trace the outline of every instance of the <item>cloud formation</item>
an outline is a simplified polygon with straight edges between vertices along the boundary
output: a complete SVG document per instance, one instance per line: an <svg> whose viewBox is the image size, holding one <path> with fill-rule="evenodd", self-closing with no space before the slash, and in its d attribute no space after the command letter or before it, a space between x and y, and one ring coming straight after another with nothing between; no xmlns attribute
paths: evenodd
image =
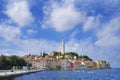
<svg viewBox="0 0 120 80"><path fill-rule="evenodd" d="M61 51L61 42L57 39L61 39L61 37L58 37L61 33L66 35L64 37L69 39L65 40L66 44L66 51L70 51L77 52L80 54L78 55L84 54L89 56L95 60L106 60L110 62L112 66L119 67L120 67L119 63L120 57L119 53L120 41L120 14L120 9L118 5L120 1L116 0L108 0L110 1L100 0L96 1L90 0L53 0L43 1L45 4L36 7L37 2L37 0L33 7L31 2L35 2L31 0L19 0L8 0L8 4L6 6L6 11L4 11L4 12L7 17L6 19L2 17L0 16L3 20L0 20L0 54L13 55L13 54L22 55L30 53L35 54L39 54L39 53L44 51L48 53L52 52L53 50L60 51ZM36 20L40 20L39 19L38 15L42 16L43 20L39 22L43 21L42 25L38 25ZM43 11L43 15L42 13L38 8L39 8L44 6ZM26 27L24 26L28 26L34 22L35 26ZM55 34L57 33L57 37L51 34ZM49 30L54 29L54 32ZM47 30L47 31L43 29L44 28L48 29ZM112 58L115 57L115 59ZM5 19L6 23L4 20Z"/></svg>
<svg viewBox="0 0 120 80"><path fill-rule="evenodd" d="M12 26L8 25L7 25L3 23L4 24L0 24L0 38L1 36L4 40L8 41L12 41L18 38L19 38L19 37L21 34L21 30L17 27Z"/></svg>
<svg viewBox="0 0 120 80"><path fill-rule="evenodd" d="M109 23L103 24L102 30L99 30L99 32L97 34L98 39L95 44L98 46L103 47L116 47L120 46L120 36L118 36L118 34L120 30L120 25L119 20L120 22L120 17L116 17L112 19L108 22Z"/></svg>
<svg viewBox="0 0 120 80"><path fill-rule="evenodd" d="M100 16L89 16L88 18L87 16L83 24L83 31L85 32L93 29L93 30L97 28L100 24L100 20L99 22L100 18Z"/></svg>
<svg viewBox="0 0 120 80"><path fill-rule="evenodd" d="M52 28L59 32L67 31L73 29L75 27L77 27L75 26L79 24L84 20L84 16L83 13L82 13L75 8L74 4L74 0L66 1L62 0L64 1L61 1L61 3L59 3L55 1L53 1L48 4L44 7L44 10L45 16L43 24L43 28Z"/></svg>
<svg viewBox="0 0 120 80"><path fill-rule="evenodd" d="M8 3L7 8L6 6L6 11L5 12L8 16L9 18L10 16L11 20L19 26L27 26L31 24L34 20L34 18L31 12L30 11L29 5L28 4L26 0L15 0L17 1L13 0L14 1L9 0Z"/></svg>
<svg viewBox="0 0 120 80"><path fill-rule="evenodd" d="M27 29L27 34L30 35L36 34L38 32L35 30L29 29L28 31Z"/></svg>

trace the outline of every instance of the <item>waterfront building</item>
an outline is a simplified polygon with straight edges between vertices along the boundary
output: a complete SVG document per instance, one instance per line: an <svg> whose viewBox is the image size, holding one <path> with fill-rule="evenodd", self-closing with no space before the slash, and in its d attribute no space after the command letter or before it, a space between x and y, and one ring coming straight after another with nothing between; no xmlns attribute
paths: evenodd
<svg viewBox="0 0 120 80"><path fill-rule="evenodd" d="M51 68L52 70L52 62L54 61L50 60L45 60L45 65L46 69L50 70Z"/></svg>
<svg viewBox="0 0 120 80"><path fill-rule="evenodd" d="M75 70L79 70L83 68L81 68L82 64L81 66L81 61L78 61L74 62L74 68Z"/></svg>
<svg viewBox="0 0 120 80"><path fill-rule="evenodd" d="M105 69L110 68L110 64L106 61L91 61L84 58L79 59L73 58L69 55L65 55L64 57L66 58L64 59L61 58L62 54L59 52L55 52L53 53L57 53L56 59L53 55L47 55L44 57L43 57L36 55L30 55L32 56L26 55L24 56L23 59L32 64L32 68L37 69L42 69L40 68L49 69L60 69L58 70L63 69L61 70L72 69L78 70L85 69Z"/></svg>
<svg viewBox="0 0 120 80"><path fill-rule="evenodd" d="M77 70L87 69L88 67L88 65L86 61L75 61L74 64L74 69Z"/></svg>
<svg viewBox="0 0 120 80"><path fill-rule="evenodd" d="M53 56L54 59L61 60L63 57L64 56L60 53L62 52L54 51L49 55Z"/></svg>
<svg viewBox="0 0 120 80"><path fill-rule="evenodd" d="M81 70L82 69L101 69L110 68L110 64L106 61L94 61L87 56L85 55L78 56L78 54L74 52L68 52L68 54L66 53L65 55L65 44L64 39L62 39L61 50L61 52L58 51L54 51L48 55L43 56L42 54L38 56L39 55L30 55L32 54L28 55L26 55L22 58L25 60L30 63L32 63L32 67L38 69L42 68L49 69L56 69L54 70L58 69L60 70L60 69L64 70L69 69Z"/></svg>
<svg viewBox="0 0 120 80"><path fill-rule="evenodd" d="M87 69L96 69L97 67L96 66L96 62L92 61L86 61Z"/></svg>
<svg viewBox="0 0 120 80"><path fill-rule="evenodd" d="M106 61L95 61L96 63L96 68L99 69L105 69L110 68L110 64Z"/></svg>
<svg viewBox="0 0 120 80"><path fill-rule="evenodd" d="M66 60L71 60L72 58L72 56L70 55L66 55L64 56Z"/></svg>
<svg viewBox="0 0 120 80"><path fill-rule="evenodd" d="M51 66L52 64L51 69L56 70L57 69L57 65L58 65L57 61L52 61Z"/></svg>
<svg viewBox="0 0 120 80"><path fill-rule="evenodd" d="M62 60L61 63L61 70L66 70L70 69L70 64L72 63L67 60Z"/></svg>

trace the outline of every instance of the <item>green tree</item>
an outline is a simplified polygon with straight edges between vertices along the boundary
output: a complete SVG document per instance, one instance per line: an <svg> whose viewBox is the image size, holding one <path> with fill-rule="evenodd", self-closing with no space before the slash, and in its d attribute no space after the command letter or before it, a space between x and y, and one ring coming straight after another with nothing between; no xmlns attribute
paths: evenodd
<svg viewBox="0 0 120 80"><path fill-rule="evenodd" d="M17 56L10 56L11 61L11 65L14 66L19 66L19 62L20 64L19 60Z"/></svg>
<svg viewBox="0 0 120 80"><path fill-rule="evenodd" d="M17 66L22 67L23 66L27 66L27 62L21 58L17 56L12 56L11 55L10 60L12 66Z"/></svg>
<svg viewBox="0 0 120 80"><path fill-rule="evenodd" d="M10 69L14 66L18 66L17 67L19 66L20 69L22 66L27 66L27 62L21 58L17 56L12 56L8 57L2 56L0 58L0 69L3 70Z"/></svg>
<svg viewBox="0 0 120 80"><path fill-rule="evenodd" d="M44 56L49 55L47 53L43 52L43 56L41 57L46 57Z"/></svg>
<svg viewBox="0 0 120 80"><path fill-rule="evenodd" d="M27 66L27 62L21 58L17 58L19 59L19 66Z"/></svg>
<svg viewBox="0 0 120 80"><path fill-rule="evenodd" d="M3 69L3 60L0 56L0 69Z"/></svg>
<svg viewBox="0 0 120 80"><path fill-rule="evenodd" d="M73 59L75 55L78 59L78 53L74 52L66 52L65 55L69 55L72 56Z"/></svg>
<svg viewBox="0 0 120 80"><path fill-rule="evenodd" d="M0 58L0 69L8 69L8 65L9 63L6 58L7 57L3 56Z"/></svg>
<svg viewBox="0 0 120 80"><path fill-rule="evenodd" d="M53 55L54 59L55 58L58 56L58 52L54 52Z"/></svg>
<svg viewBox="0 0 120 80"><path fill-rule="evenodd" d="M86 55L82 55L78 57L81 59L84 58L85 59L91 61L93 60L88 56Z"/></svg>
<svg viewBox="0 0 120 80"><path fill-rule="evenodd" d="M12 59L9 57L6 58L8 62L8 67L7 65L8 69L10 69L12 68Z"/></svg>
<svg viewBox="0 0 120 80"><path fill-rule="evenodd" d="M27 63L27 66L30 67L33 65L31 63Z"/></svg>

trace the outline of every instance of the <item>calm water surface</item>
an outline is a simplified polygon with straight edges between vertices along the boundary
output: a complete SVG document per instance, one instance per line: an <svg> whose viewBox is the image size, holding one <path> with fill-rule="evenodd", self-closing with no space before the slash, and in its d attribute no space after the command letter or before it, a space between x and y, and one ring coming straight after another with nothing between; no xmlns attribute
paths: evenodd
<svg viewBox="0 0 120 80"><path fill-rule="evenodd" d="M69 70L65 71L61 71L55 70L47 71L43 71L31 74L25 75L18 77L14 78L14 80L120 80L120 69L108 69L104 70L84 70L76 71L78 70L74 71Z"/></svg>

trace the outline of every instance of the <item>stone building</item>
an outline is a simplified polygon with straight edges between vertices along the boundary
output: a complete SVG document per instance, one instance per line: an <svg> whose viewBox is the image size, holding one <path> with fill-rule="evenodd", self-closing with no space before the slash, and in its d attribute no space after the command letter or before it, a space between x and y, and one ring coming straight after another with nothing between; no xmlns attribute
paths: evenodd
<svg viewBox="0 0 120 80"><path fill-rule="evenodd" d="M105 69L110 68L110 64L106 61L95 61L96 63L96 68L99 69Z"/></svg>

